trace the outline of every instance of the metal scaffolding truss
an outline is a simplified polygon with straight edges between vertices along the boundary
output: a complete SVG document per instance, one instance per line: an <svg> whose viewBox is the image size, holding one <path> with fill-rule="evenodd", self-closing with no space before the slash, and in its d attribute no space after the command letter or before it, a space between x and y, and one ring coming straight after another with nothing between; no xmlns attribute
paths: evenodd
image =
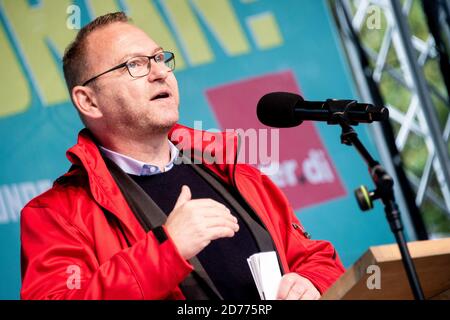
<svg viewBox="0 0 450 320"><path fill-rule="evenodd" d="M438 99L446 105L450 106L447 96L439 91L434 84L426 81L423 68L429 59L436 59L437 53L433 36L429 33L425 40L412 35L408 23L408 16L414 1L408 0L401 2L397 0L336 0L334 3L339 24L352 28L352 33L357 35L364 50L371 63L371 68L363 68L358 61L354 43L348 33L341 29L341 36L357 81L361 97L367 101L373 101L367 82L367 73L379 86L383 77L389 77L409 92L410 99L406 106L394 105L387 103L390 113L391 120L399 129L395 136L395 144L400 152L404 151L409 135L414 134L422 139L428 152L426 163L420 177L407 170L407 176L416 193L415 200L417 206L421 207L425 200L429 200L450 216L450 161L448 151L448 144L450 133L450 116L448 116L444 128L440 128L437 112L431 97ZM367 28L368 16L378 14L384 16L385 25L378 32L383 33L381 44L376 50L365 45L361 39L363 28ZM380 126L375 126L374 138L380 151L383 162L393 164L394 159L388 153L383 151L384 138ZM433 175L436 177L439 192L433 191L430 185Z"/></svg>

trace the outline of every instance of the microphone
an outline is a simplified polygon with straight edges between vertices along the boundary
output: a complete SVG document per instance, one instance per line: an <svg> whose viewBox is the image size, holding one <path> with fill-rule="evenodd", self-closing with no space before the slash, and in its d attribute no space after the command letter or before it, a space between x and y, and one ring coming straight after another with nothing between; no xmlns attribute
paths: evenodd
<svg viewBox="0 0 450 320"><path fill-rule="evenodd" d="M374 121L386 121L389 117L389 112L387 108L365 103L358 103L354 100L335 100L329 99L325 101L305 101L300 95L286 92L273 92L265 95L260 99L257 105L257 115L260 122L268 126L283 128L293 127L299 125L306 120L321 121L325 121L329 124L338 124L341 116L348 121L352 125L356 125L359 123L370 123Z"/></svg>

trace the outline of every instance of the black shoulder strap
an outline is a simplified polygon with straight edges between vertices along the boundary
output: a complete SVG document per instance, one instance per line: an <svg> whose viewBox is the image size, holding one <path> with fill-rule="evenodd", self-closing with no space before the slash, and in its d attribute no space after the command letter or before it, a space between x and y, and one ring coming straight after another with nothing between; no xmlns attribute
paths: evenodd
<svg viewBox="0 0 450 320"><path fill-rule="evenodd" d="M261 252L276 250L271 237L267 230L263 227L259 217L253 211L248 204L245 203L243 199L239 199L236 195L232 194L228 188L221 183L219 179L214 176L214 174L201 165L191 164L192 168L207 182L223 196L224 198L235 211L243 219L254 238Z"/></svg>
<svg viewBox="0 0 450 320"><path fill-rule="evenodd" d="M167 218L165 214L142 188L112 161L104 156L105 162L110 172L126 200L128 204L143 228L147 232L151 231L158 230L158 227L164 224ZM179 284L180 288L187 299L198 300L206 300L208 299L219 300L223 299L215 286L198 259L195 257L188 260L194 266L194 270L183 282ZM157 231L154 234L157 236ZM162 239L158 238L159 242Z"/></svg>

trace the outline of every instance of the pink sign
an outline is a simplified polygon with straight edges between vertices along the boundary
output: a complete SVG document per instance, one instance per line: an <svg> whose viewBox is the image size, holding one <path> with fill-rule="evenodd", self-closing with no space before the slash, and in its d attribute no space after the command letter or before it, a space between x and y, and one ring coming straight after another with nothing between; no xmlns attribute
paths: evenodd
<svg viewBox="0 0 450 320"><path fill-rule="evenodd" d="M277 136L277 131L261 124L258 120L256 114L256 107L259 100L266 93L277 91L291 92L301 94L295 79L291 71L273 73L208 89L206 95L220 125L222 130L231 129L240 129L248 139L244 139L241 153L247 158L245 162L253 164L261 169L280 187L288 198L294 210L317 204L346 195L346 191L331 159L321 140L313 122L306 121L301 125L295 128L279 129L279 141L279 147L270 147L272 138ZM253 155L256 143L261 150L261 140L267 146L267 153L263 162L259 153L257 162L248 161ZM256 135L260 141L256 142L251 139Z"/></svg>

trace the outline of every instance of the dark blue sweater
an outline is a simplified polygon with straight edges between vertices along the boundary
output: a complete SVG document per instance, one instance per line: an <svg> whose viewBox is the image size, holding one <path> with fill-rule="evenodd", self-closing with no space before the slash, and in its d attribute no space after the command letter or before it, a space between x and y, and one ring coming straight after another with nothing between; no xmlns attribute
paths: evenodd
<svg viewBox="0 0 450 320"><path fill-rule="evenodd" d="M183 185L189 186L192 194L192 199L210 198L223 204L228 207L233 215L237 217L240 229L233 237L214 240L196 256L225 300L244 299L259 300L259 296L247 262L249 256L259 251L256 243L246 224L222 196L188 165L184 164L174 165L171 170L156 175L144 176L129 175L136 183L140 185L143 189L163 211L167 215L172 211Z"/></svg>

